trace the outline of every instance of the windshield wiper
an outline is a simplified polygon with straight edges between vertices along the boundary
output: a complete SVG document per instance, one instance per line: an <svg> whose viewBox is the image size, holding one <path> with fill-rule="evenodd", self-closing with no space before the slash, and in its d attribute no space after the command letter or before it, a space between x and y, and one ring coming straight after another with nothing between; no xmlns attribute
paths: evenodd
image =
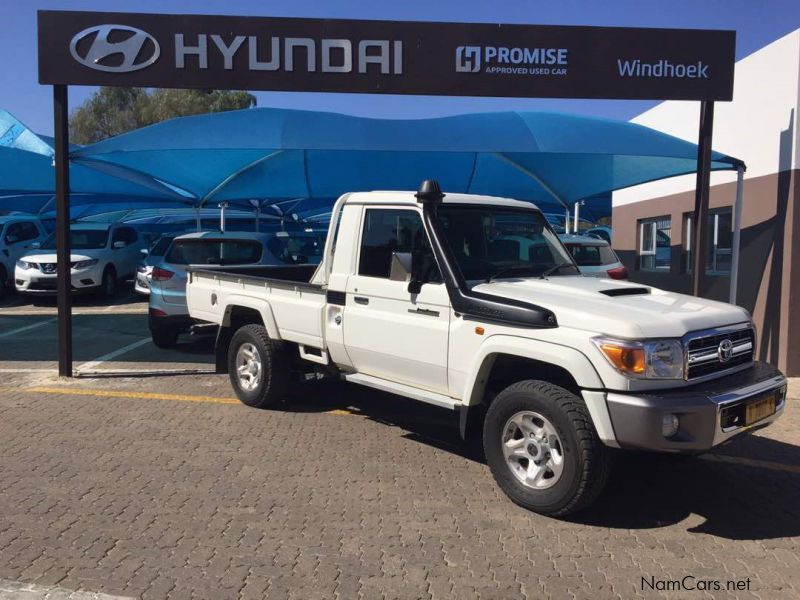
<svg viewBox="0 0 800 600"><path fill-rule="evenodd" d="M560 263L553 266L547 269L547 270L540 274L539 279L543 279L556 272L562 268L567 267L575 268L572 263L564 262L565 263Z"/></svg>
<svg viewBox="0 0 800 600"><path fill-rule="evenodd" d="M485 280L486 284L491 282L498 277L519 271L528 271L532 269L532 265L514 265L516 266L507 267L499 270L486 278Z"/></svg>

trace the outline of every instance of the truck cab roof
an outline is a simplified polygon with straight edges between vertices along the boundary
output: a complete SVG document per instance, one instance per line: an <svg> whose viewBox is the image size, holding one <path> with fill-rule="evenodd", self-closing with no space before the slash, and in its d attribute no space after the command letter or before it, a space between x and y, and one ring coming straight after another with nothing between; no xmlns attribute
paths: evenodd
<svg viewBox="0 0 800 600"><path fill-rule="evenodd" d="M368 192L354 192L346 195L345 204L406 204L410 206L418 206L419 202L414 191L372 191ZM445 204L473 204L490 205L539 210L537 206L531 202L493 196L472 194L454 193L446 193L442 201Z"/></svg>

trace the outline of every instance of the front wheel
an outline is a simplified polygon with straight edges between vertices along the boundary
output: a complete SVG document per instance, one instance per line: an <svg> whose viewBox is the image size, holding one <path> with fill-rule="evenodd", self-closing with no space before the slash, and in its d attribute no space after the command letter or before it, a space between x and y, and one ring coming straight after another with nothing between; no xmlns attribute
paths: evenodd
<svg viewBox="0 0 800 600"><path fill-rule="evenodd" d="M228 351L228 372L233 387L238 397L244 404L257 408L266 408L285 398L289 381L289 366L285 348L278 342L272 341L263 325L249 324L237 330L231 340Z"/></svg>
<svg viewBox="0 0 800 600"><path fill-rule="evenodd" d="M117 290L117 275L115 269L109 265L103 272L101 284L101 293L104 298L109 299L113 298L116 294Z"/></svg>
<svg viewBox="0 0 800 600"><path fill-rule="evenodd" d="M495 480L512 501L532 511L553 516L563 516L583 509L594 501L605 485L610 469L609 453L598 437L584 403L577 396L562 388L543 381L527 380L513 384L498 394L488 409L483 434L485 455Z"/></svg>

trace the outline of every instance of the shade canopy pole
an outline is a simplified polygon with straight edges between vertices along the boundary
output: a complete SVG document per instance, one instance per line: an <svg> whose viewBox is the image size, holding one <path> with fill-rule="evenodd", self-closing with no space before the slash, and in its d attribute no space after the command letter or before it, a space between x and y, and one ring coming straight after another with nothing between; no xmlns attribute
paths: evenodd
<svg viewBox="0 0 800 600"><path fill-rule="evenodd" d="M705 275L706 253L708 231L707 230L710 188L710 174L714 109L714 101L703 101L700 108L699 137L697 155L697 171L694 216L693 222L694 228L694 244L692 249L693 259L693 282L692 293L696 296L700 295Z"/></svg>
<svg viewBox="0 0 800 600"><path fill-rule="evenodd" d="M58 344L59 348L58 371L60 377L73 377L71 273L70 258L71 254L70 221L68 122L68 89L65 84L53 85L54 119L56 224L57 266Z"/></svg>
<svg viewBox="0 0 800 600"><path fill-rule="evenodd" d="M730 288L729 295L729 301L732 305L737 303L738 279L738 273L740 249L740 239L743 204L743 183L744 167L740 164L737 169L737 178L736 195L733 213L733 232L731 254Z"/></svg>

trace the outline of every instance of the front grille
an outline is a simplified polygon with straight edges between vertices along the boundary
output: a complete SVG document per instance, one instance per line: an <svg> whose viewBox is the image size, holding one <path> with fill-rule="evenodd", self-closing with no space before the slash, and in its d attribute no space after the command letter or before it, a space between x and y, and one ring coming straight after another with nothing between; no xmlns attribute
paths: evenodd
<svg viewBox="0 0 800 600"><path fill-rule="evenodd" d="M40 269L43 273L50 274L56 273L57 267L56 263L39 263Z"/></svg>
<svg viewBox="0 0 800 600"><path fill-rule="evenodd" d="M755 336L752 328L748 327L728 332L716 333L705 336L694 337L687 343L687 379L691 380L709 375L751 362L754 356L755 342ZM722 360L726 354L720 351L720 345L727 340L731 342L729 360Z"/></svg>

